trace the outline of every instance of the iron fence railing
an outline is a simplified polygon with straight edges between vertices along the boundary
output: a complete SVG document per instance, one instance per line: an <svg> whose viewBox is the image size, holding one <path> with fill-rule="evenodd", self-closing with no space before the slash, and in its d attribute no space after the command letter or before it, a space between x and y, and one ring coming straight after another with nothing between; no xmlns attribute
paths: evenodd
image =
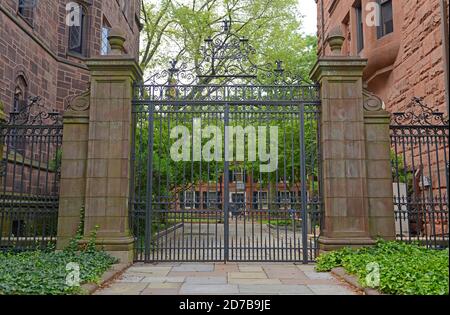
<svg viewBox="0 0 450 315"><path fill-rule="evenodd" d="M2 169L0 181L0 250L9 250L20 251L47 247L56 241L58 211L59 201L59 187L62 135L63 131L61 116L55 112L48 112L42 109L39 98L33 98L29 105L11 113L7 122L0 125L0 141L3 147L2 158Z"/></svg>
<svg viewBox="0 0 450 315"><path fill-rule="evenodd" d="M432 248L439 248L448 247L449 237L448 193L449 175L449 125L442 113L434 111L425 104L422 99L414 98L405 112L394 114L391 123L392 165L395 221L397 239L410 242L415 241Z"/></svg>

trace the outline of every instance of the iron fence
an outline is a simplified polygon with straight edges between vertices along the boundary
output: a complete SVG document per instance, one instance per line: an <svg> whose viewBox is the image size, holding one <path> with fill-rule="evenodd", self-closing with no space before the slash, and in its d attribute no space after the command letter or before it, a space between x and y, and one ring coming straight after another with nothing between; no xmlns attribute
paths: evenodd
<svg viewBox="0 0 450 315"><path fill-rule="evenodd" d="M392 171L394 182L393 191L394 195L395 225L397 239L409 242L417 242L432 248L439 248L448 247L449 238L448 205L449 162L448 158L449 140L449 125L443 114L430 108L419 98L414 98L408 107L407 111L394 114L391 122L392 164Z"/></svg>
<svg viewBox="0 0 450 315"><path fill-rule="evenodd" d="M229 22L225 22L222 33L206 39L201 51L201 61L191 70L185 62L179 66L173 60L169 69L156 74L144 83L136 84L133 98L132 172L130 206L130 221L135 240L135 261L156 261L300 261L305 263L314 260L318 250L317 242L322 216L320 148L320 102L319 87L283 70L281 60L273 64L259 65L255 63L255 52L246 39L232 33Z"/></svg>
<svg viewBox="0 0 450 315"><path fill-rule="evenodd" d="M0 125L0 142L3 148L2 159L0 202L0 249L19 251L40 248L45 248L54 243L56 239L59 198L59 187L62 135L62 119L58 112L48 112L41 106L39 98L34 98L28 105L15 112L10 113L9 120L5 123Z"/></svg>

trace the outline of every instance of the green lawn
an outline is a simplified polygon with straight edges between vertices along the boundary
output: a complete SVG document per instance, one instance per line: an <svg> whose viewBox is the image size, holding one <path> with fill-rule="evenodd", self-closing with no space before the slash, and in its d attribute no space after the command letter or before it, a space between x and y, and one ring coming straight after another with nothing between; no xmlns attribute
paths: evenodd
<svg viewBox="0 0 450 315"><path fill-rule="evenodd" d="M392 242L378 241L376 246L359 249L344 249L324 254L318 257L317 261L316 270L325 272L337 267L342 267L349 273L357 276L361 285L365 287L373 287L386 294L407 295L449 295L449 250L433 250L414 244L409 244L398 242ZM378 267L379 272L375 273Z"/></svg>

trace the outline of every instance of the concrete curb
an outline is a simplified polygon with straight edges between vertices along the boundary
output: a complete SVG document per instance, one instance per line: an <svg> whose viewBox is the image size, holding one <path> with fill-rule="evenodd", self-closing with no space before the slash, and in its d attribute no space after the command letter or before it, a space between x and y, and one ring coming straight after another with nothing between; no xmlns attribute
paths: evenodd
<svg viewBox="0 0 450 315"><path fill-rule="evenodd" d="M348 274L343 267L339 267L331 270L331 273L335 276L343 280L353 287L360 291L362 291L367 295L386 295L374 289L370 288L366 288L360 285L360 284L357 277L353 275Z"/></svg>
<svg viewBox="0 0 450 315"><path fill-rule="evenodd" d="M103 274L99 282L100 283L88 283L81 285L81 288L84 293L88 295L91 295L100 288L106 285L117 278L127 269L132 265L130 264L113 264L110 269Z"/></svg>

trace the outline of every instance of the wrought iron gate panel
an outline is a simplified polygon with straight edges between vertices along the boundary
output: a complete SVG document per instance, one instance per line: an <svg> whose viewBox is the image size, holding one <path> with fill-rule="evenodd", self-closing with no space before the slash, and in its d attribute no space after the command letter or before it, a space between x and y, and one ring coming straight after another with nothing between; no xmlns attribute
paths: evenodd
<svg viewBox="0 0 450 315"><path fill-rule="evenodd" d="M171 68L155 75L146 83L136 84L133 98L132 172L130 206L130 221L135 240L135 261L313 261L318 251L317 240L322 216L320 148L320 102L319 87L305 82L283 70L281 61L273 65L256 66L248 57L255 52L244 38L234 38L230 32L229 24L225 23L224 32L230 40L226 45L217 38L205 40L204 59L195 69L188 70L187 64L171 63ZM220 72L214 65L214 59L226 63L225 72Z"/></svg>
<svg viewBox="0 0 450 315"><path fill-rule="evenodd" d="M62 137L62 120L60 114L56 112L47 112L41 109L40 98L33 98L30 103L19 110L11 113L8 121L0 126L0 140L4 147L2 154L0 205L0 250L17 250L18 251L40 248L45 248L56 241L58 207L59 203L59 187Z"/></svg>
<svg viewBox="0 0 450 315"><path fill-rule="evenodd" d="M449 130L448 119L445 119L443 113L437 112L430 108L419 98L414 98L408 107L406 112L395 113L391 122L392 168L394 183L394 199L396 230L397 239L409 242L418 242L429 247L437 248L448 247L449 238L448 219L449 158L448 154L449 146Z"/></svg>

